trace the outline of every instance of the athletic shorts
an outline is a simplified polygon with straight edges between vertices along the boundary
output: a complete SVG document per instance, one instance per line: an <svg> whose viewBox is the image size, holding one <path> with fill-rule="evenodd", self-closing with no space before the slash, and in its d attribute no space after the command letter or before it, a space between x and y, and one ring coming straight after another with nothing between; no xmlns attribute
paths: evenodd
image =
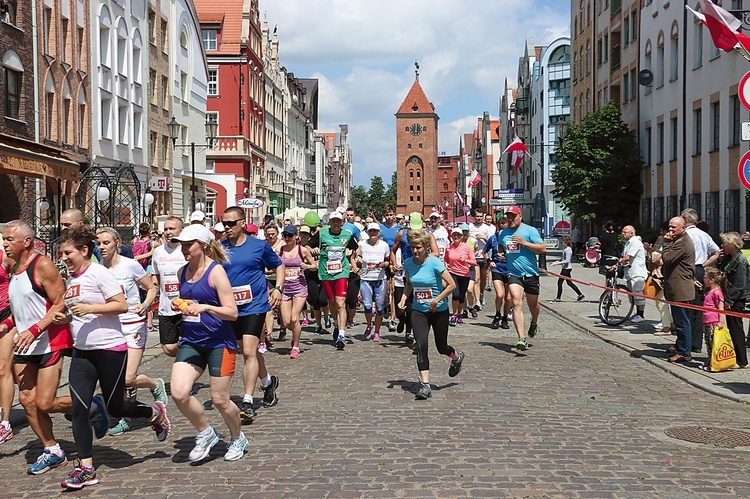
<svg viewBox="0 0 750 499"><path fill-rule="evenodd" d="M127 342L127 347L131 349L145 349L148 332L146 321L145 318L143 321L134 323L122 324L122 330Z"/></svg>
<svg viewBox="0 0 750 499"><path fill-rule="evenodd" d="M540 295L540 285L539 276L534 276L520 277L509 275L508 278L508 284L511 285L516 284L522 286L526 294L531 295Z"/></svg>
<svg viewBox="0 0 750 499"><path fill-rule="evenodd" d="M470 269L470 277L469 275L470 281L476 281L476 266L472 266Z"/></svg>
<svg viewBox="0 0 750 499"><path fill-rule="evenodd" d="M485 269L489 268L489 263L486 259L482 258L476 258L477 266L481 269Z"/></svg>
<svg viewBox="0 0 750 499"><path fill-rule="evenodd" d="M174 344L178 343L181 333L181 327L183 319L182 314L178 314L174 315L159 315L159 328L160 344L165 345Z"/></svg>
<svg viewBox="0 0 750 499"><path fill-rule="evenodd" d="M19 364L26 364L35 366L40 369L55 365L62 357L66 356L70 357L72 354L72 349L64 349L44 354L32 355L14 355L14 363Z"/></svg>
<svg viewBox="0 0 750 499"><path fill-rule="evenodd" d="M509 276L508 274L504 274L497 272L492 272L492 280L495 281L501 281L507 284L508 282Z"/></svg>
<svg viewBox="0 0 750 499"><path fill-rule="evenodd" d="M260 339L264 326L267 313L261 313L257 314L252 314L244 316L239 316L232 324L236 340L241 341L245 335L254 336Z"/></svg>
<svg viewBox="0 0 750 499"><path fill-rule="evenodd" d="M235 373L236 355L236 351L225 348L207 348L195 346L187 343L184 343L180 346L174 362L184 362L194 366L203 371L208 366L210 377L222 377L231 376Z"/></svg>
<svg viewBox="0 0 750 499"><path fill-rule="evenodd" d="M330 301L334 300L335 297L347 297L348 284L349 278L340 278L335 280L323 280L322 283L327 299Z"/></svg>
<svg viewBox="0 0 750 499"><path fill-rule="evenodd" d="M9 306L4 309L0 311L0 321L3 321L8 318L11 314L11 310L10 306Z"/></svg>

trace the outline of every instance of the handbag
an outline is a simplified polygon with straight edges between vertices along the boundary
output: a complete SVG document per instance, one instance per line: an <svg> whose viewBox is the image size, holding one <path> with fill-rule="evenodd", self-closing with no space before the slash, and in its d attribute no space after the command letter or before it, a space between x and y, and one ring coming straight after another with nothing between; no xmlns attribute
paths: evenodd
<svg viewBox="0 0 750 499"><path fill-rule="evenodd" d="M655 298L661 288L658 284L654 276L655 270L649 274L644 283L643 289L642 293L646 296L651 298Z"/></svg>
<svg viewBox="0 0 750 499"><path fill-rule="evenodd" d="M729 370L736 365L736 356L735 352L729 331L726 327L716 327L714 330L713 343L710 358L710 368L711 372L717 372Z"/></svg>

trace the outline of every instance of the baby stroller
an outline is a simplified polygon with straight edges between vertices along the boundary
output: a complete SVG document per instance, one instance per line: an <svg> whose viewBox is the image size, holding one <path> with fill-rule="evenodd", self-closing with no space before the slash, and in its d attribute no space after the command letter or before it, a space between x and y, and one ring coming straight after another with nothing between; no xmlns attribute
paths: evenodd
<svg viewBox="0 0 750 499"><path fill-rule="evenodd" d="M596 237L592 237L585 243L586 250L581 264L585 267L597 267L599 261L601 257L600 246L600 240Z"/></svg>

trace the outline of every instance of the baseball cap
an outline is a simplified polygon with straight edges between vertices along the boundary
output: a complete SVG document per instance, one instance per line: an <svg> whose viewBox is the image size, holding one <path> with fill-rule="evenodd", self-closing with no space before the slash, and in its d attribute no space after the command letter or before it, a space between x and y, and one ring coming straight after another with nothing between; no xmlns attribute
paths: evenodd
<svg viewBox="0 0 750 499"><path fill-rule="evenodd" d="M222 222L219 222L214 225L213 229L218 232L225 232L225 228Z"/></svg>
<svg viewBox="0 0 750 499"><path fill-rule="evenodd" d="M190 220L191 222L196 221L203 221L206 217L205 213L201 211L197 210L191 213Z"/></svg>
<svg viewBox="0 0 750 499"><path fill-rule="evenodd" d="M470 229L469 225L466 223L462 223L460 226L460 230L463 231L469 231Z"/></svg>
<svg viewBox="0 0 750 499"><path fill-rule="evenodd" d="M515 205L511 205L506 208L505 211L506 214L512 214L519 215L522 213L520 208L519 207Z"/></svg>
<svg viewBox="0 0 750 499"><path fill-rule="evenodd" d="M311 232L311 231L310 227L304 225L299 228L299 232L302 233L306 233L310 234Z"/></svg>
<svg viewBox="0 0 750 499"><path fill-rule="evenodd" d="M400 213L396 215L396 219L404 219L405 217L405 215L401 213Z"/></svg>
<svg viewBox="0 0 750 499"><path fill-rule="evenodd" d="M367 226L367 230L368 232L371 230L376 230L380 231L380 225L376 223L369 223Z"/></svg>
<svg viewBox="0 0 750 499"><path fill-rule="evenodd" d="M282 233L291 234L289 235L294 235L298 233L298 230L296 226L292 224L285 226L282 231Z"/></svg>
<svg viewBox="0 0 750 499"><path fill-rule="evenodd" d="M194 241L196 240L205 243L209 243L214 237L209 230L209 229L202 225L198 224L192 224L184 228L180 234L180 235L171 239L171 243Z"/></svg>
<svg viewBox="0 0 750 499"><path fill-rule="evenodd" d="M247 224L245 227L245 231L249 234L258 234L259 230L258 226L254 224Z"/></svg>
<svg viewBox="0 0 750 499"><path fill-rule="evenodd" d="M441 216L438 212L432 211L434 212L430 213L429 218L435 217L440 218Z"/></svg>
<svg viewBox="0 0 750 499"><path fill-rule="evenodd" d="M423 222L421 213L417 212L412 212L409 216L409 225L412 230L421 230L422 228Z"/></svg>
<svg viewBox="0 0 750 499"><path fill-rule="evenodd" d="M452 235L454 233L462 234L462 229L459 227L454 227L451 231Z"/></svg>
<svg viewBox="0 0 750 499"><path fill-rule="evenodd" d="M273 215L270 213L268 213L264 215L264 218L269 218L273 219Z"/></svg>
<svg viewBox="0 0 750 499"><path fill-rule="evenodd" d="M337 211L334 211L329 214L329 220L336 219L344 220L343 219L343 215L341 212Z"/></svg>

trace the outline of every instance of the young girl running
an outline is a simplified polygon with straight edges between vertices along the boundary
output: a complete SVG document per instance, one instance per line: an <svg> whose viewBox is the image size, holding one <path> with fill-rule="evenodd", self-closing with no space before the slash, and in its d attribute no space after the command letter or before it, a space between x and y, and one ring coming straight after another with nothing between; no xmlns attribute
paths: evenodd
<svg viewBox="0 0 750 499"><path fill-rule="evenodd" d="M704 283L706 291L703 307L719 310L724 310L724 299L727 282L725 277L720 270L714 267L705 268ZM712 352L714 331L717 327L719 328L724 327L725 322L724 315L717 312L704 311L702 321L705 341L708 353L708 358L701 368L707 371L710 371L710 361Z"/></svg>
<svg viewBox="0 0 750 499"><path fill-rule="evenodd" d="M125 383L127 393L131 389L148 388L155 399L166 405L168 401L163 379L159 378L155 380L143 374L138 374L138 369L141 363L148 335L145 313L155 299L156 293L152 278L136 260L124 257L119 254L120 236L114 228L102 228L97 231L97 241L104 265L114 274L124 292L129 310L119 316L123 332L127 341L128 350ZM119 435L132 429L132 420L121 418L117 425L110 430L110 435ZM142 302L140 289L144 290Z"/></svg>
<svg viewBox="0 0 750 499"><path fill-rule="evenodd" d="M561 239L563 250L562 257L557 261L552 263L551 265L561 265L561 274L563 277L558 278L557 285L557 295L555 299L551 300L551 303L560 303L563 290L563 284L566 283L577 295L577 301L583 301L585 297L580 291L576 284L571 281L564 278L565 277L571 277L572 269L572 257L573 253L572 246L572 238L565 234Z"/></svg>
<svg viewBox="0 0 750 499"><path fill-rule="evenodd" d="M282 234L284 243L278 252L280 258L285 267L285 273L284 288L280 310L283 327L292 331L292 340L290 358L298 358L300 354L300 346L301 326L299 317L308 295L307 282L303 271L317 268L309 250L305 247L298 245L296 240L298 232L297 227L291 224L284 227Z"/></svg>

